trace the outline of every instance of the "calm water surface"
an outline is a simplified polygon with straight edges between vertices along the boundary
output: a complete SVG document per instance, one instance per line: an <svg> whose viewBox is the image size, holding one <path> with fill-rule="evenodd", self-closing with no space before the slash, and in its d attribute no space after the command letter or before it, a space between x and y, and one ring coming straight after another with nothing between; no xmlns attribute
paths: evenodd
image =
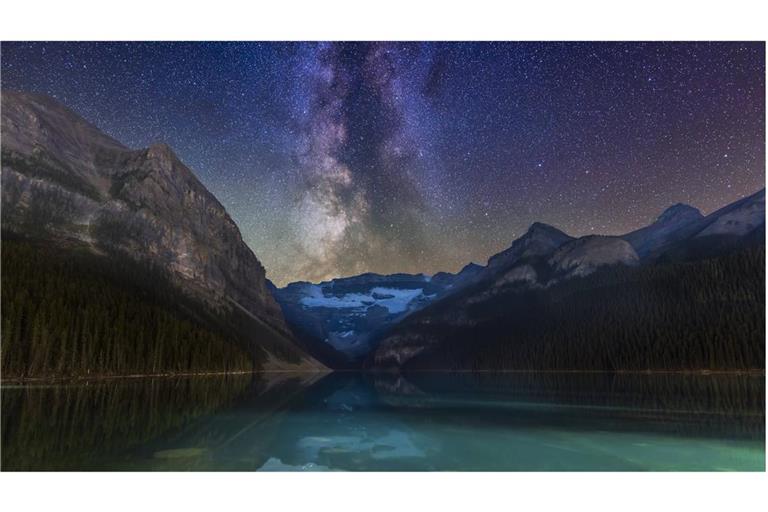
<svg viewBox="0 0 768 512"><path fill-rule="evenodd" d="M676 470L765 471L765 412L764 376L617 375L597 374L419 374L404 376L336 373L324 376L281 374L270 377L246 376L113 380L87 383L28 386L2 386L2 470L253 470L276 471L371 470L520 470L524 471L625 470Z"/></svg>

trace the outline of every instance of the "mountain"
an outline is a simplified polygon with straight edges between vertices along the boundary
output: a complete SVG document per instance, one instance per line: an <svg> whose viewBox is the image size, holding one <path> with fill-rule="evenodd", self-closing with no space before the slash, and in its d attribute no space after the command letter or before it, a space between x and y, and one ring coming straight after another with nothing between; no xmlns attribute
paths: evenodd
<svg viewBox="0 0 768 512"><path fill-rule="evenodd" d="M699 210L688 205L678 203L668 208L650 225L622 236L622 238L631 244L639 256L643 257L674 240L681 239L691 235L695 229L696 223L704 217Z"/></svg>
<svg viewBox="0 0 768 512"><path fill-rule="evenodd" d="M295 332L301 333L300 337L310 341L312 345L327 344L351 360L363 356L369 352L368 342L372 333L380 329L393 324L406 315L428 303L445 289L445 284L432 284L430 278L422 274L414 275L405 274L383 275L367 273L357 276L336 279L320 283L295 282L275 291L275 296L281 306L287 320Z"/></svg>
<svg viewBox="0 0 768 512"><path fill-rule="evenodd" d="M764 241L765 217L765 188L756 193L728 205L706 216L690 206L679 204L669 208L651 225L621 236L633 246L643 260L679 261L723 254L739 248L747 243Z"/></svg>
<svg viewBox="0 0 768 512"><path fill-rule="evenodd" d="M575 242L570 250L557 253L552 265L561 273L588 273L599 265L623 261L633 265L637 259L630 245L621 240L598 237L578 241L554 227L541 223L534 223L523 236L513 242L509 248L490 258L486 267L471 262L457 273L439 272L432 276L404 274L382 275L371 273L319 283L296 282L273 291L290 326L311 353L319 355L318 348L328 344L336 351L346 356L348 362L365 357L375 348L374 340L387 330L433 302L461 293L466 288L488 281L491 294L500 286L526 281L532 284L538 281L537 271L528 265L516 266L518 262L547 255L559 248ZM337 360L321 359L337 367L341 364ZM610 249L616 249L616 254L610 255Z"/></svg>
<svg viewBox="0 0 768 512"><path fill-rule="evenodd" d="M205 317L204 323L227 324L223 329L230 329L233 315L243 328L237 336L255 358L259 366L294 364L319 365L294 345L279 306L267 289L264 268L243 240L237 227L221 204L165 144L156 144L144 149L132 150L104 134L70 110L48 97L18 92L2 91L2 227L4 238L18 237L34 242L33 247L56 247L63 250L81 250L115 261L126 260L157 273L194 304L192 317Z"/></svg>
<svg viewBox="0 0 768 512"><path fill-rule="evenodd" d="M477 270L471 278L465 280L452 292L456 294L459 290L485 282L486 290L492 290L500 286L518 282L525 282L532 284L538 281L537 270L531 266L524 263L551 253L565 244L575 239L552 226L535 221L521 237L513 241L510 247L490 257L487 266Z"/></svg>
<svg viewBox="0 0 768 512"><path fill-rule="evenodd" d="M372 352L367 364L376 359L385 367L394 356L398 366L421 344L408 334L392 342L387 333L407 332L407 326L424 322L433 328L442 322L451 328L478 323L474 316L482 307L493 311L496 303L505 303L510 296L533 292L551 295L550 291L612 268L632 269L645 265L676 263L724 255L750 247L759 247L764 223L764 190L706 216L691 206L677 204L664 211L651 225L622 236L593 235L574 238L552 226L536 222L508 248L489 258L487 266L470 263L457 274L439 272L432 276L397 274L386 276L368 274L316 284L294 283L274 292L291 327L311 347L330 347L352 359L359 359Z"/></svg>
<svg viewBox="0 0 768 512"><path fill-rule="evenodd" d="M765 188L752 195L744 198L714 212L703 219L702 228L695 236L699 237L720 235L733 236L746 236L756 229L761 229L765 224Z"/></svg>
<svg viewBox="0 0 768 512"><path fill-rule="evenodd" d="M440 272L430 277L424 274L399 274L384 275L369 273L317 283L295 282L273 291L291 328L305 348L319 359L335 368L348 367L367 355L374 348L369 342L388 328L437 299L459 290L479 276L485 267L470 262L457 273ZM335 354L329 355L329 347Z"/></svg>
<svg viewBox="0 0 768 512"><path fill-rule="evenodd" d="M345 355L348 361L365 357L374 347L369 343L387 329L436 300L455 294L477 282L496 278L516 262L522 259L547 254L574 238L553 227L542 223L534 223L524 236L513 242L510 248L490 258L487 267L470 262L457 273L439 272L430 277L423 274L401 274L384 275L369 273L318 283L296 282L273 291L291 328L311 353L315 354L320 347L330 345L335 351ZM328 360L330 364L339 365L338 361ZM511 279L515 276L506 275L501 279Z"/></svg>
<svg viewBox="0 0 768 512"><path fill-rule="evenodd" d="M548 262L552 269L560 278L566 277L587 276L603 266L622 264L628 266L633 266L639 264L639 257L631 245L627 242L617 237L591 235L567 242L554 250Z"/></svg>
<svg viewBox="0 0 768 512"><path fill-rule="evenodd" d="M588 236L575 239L535 225L509 248L491 259L478 278L457 292L442 297L404 319L371 343L376 349L365 364L377 368L461 370L514 369L529 370L707 369L760 368L764 357L764 190L703 217L694 209L679 204L667 210L652 225L622 237Z"/></svg>
<svg viewBox="0 0 768 512"><path fill-rule="evenodd" d="M489 258L488 263L488 269L498 269L514 263L525 257L538 256L550 253L565 243L574 239L558 229L543 223L536 222L532 224L524 235L513 242L509 248Z"/></svg>
<svg viewBox="0 0 768 512"><path fill-rule="evenodd" d="M747 246L765 246L765 188L754 194L737 201L714 212L694 223L692 227L692 234L674 241L664 246L650 255L658 261L687 261L718 256L740 250Z"/></svg>
<svg viewBox="0 0 768 512"><path fill-rule="evenodd" d="M481 273L485 267L482 266L475 263L469 263L462 268L456 275L448 272L439 272L433 275L430 282L435 285L440 286L445 290L460 287L476 278Z"/></svg>

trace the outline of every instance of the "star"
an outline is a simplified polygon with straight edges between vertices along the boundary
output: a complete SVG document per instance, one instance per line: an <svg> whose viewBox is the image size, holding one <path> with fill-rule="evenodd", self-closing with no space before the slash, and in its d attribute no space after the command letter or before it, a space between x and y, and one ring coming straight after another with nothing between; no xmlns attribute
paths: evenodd
<svg viewBox="0 0 768 512"><path fill-rule="evenodd" d="M366 43L130 42L2 42L2 88L49 94L125 145L139 149L159 141L167 143L225 207L273 281L279 285L298 280L319 280L371 271L379 273L457 271L470 261L486 261L536 221L552 224L571 235L622 234L647 224L673 203L689 203L706 213L765 187L765 52L763 43L703 42L573 42L370 42Z"/></svg>

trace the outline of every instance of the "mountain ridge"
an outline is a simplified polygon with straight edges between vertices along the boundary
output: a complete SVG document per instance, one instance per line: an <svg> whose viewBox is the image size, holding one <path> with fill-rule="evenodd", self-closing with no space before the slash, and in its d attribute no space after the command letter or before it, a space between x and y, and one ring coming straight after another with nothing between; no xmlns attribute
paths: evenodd
<svg viewBox="0 0 768 512"><path fill-rule="evenodd" d="M431 286L435 293L427 294L401 315L383 322L384 316L375 316L379 321L366 335L371 348L378 343L377 336L389 329L395 329L412 315L433 308L435 304L466 295L465 306L476 304L506 293L511 289L545 289L569 279L588 276L602 268L618 265L629 267L652 264L666 260L675 261L693 257L697 258L708 252L720 253L731 250L730 244L740 245L741 235L728 242L732 236L702 237L707 250L702 254L699 248L691 249L691 240L724 214L739 211L742 206L757 203L755 218L764 220L764 189L704 216L696 208L680 203L668 207L649 225L624 235L591 235L575 238L548 224L534 222L522 236L511 243L509 247L491 256L486 266L469 263L459 273L438 272L430 277L423 274L392 274L388 276L370 272L315 284L303 282L292 283L274 292L284 310L291 309L289 324L302 323L307 316L315 315L314 325L317 329L318 313L302 305L300 292L291 299L285 298L289 291L307 290L313 287L326 287L329 296L343 294L345 286L334 286L338 283L355 283L362 285L388 284L395 287L397 279L406 277L425 287ZM316 341L327 340L327 332L321 329L316 332ZM336 311L333 322L342 322L349 317ZM376 308L374 297L370 297L370 305L356 304L360 308ZM456 318L460 319L463 315L457 311Z"/></svg>
<svg viewBox="0 0 768 512"><path fill-rule="evenodd" d="M673 309L685 309L677 302L691 295L681 292L696 282L696 296L704 296L723 286L722 292L736 300L743 295L751 298L747 308L749 326L760 316L760 289L754 287L744 271L760 272L759 260L764 257L765 189L723 207L704 217L692 208L676 205L667 210L650 226L623 236L592 235L569 240L547 254L529 255L510 260L508 265L455 294L443 297L396 325L375 343L377 347L366 363L378 368L413 366L424 369L436 364L466 364L478 355L469 340L478 337L493 340L493 351L500 356L504 348L500 340L518 337L532 344L537 337L528 334L537 330L543 338L554 335L543 327L524 323L526 317L541 317L553 331L560 320L545 315L555 315L587 332L603 327L608 331L616 326L595 321L594 325L584 324L583 315L571 315L583 305L575 298L564 311L561 297L577 296L582 285L591 291L580 300L585 301L608 283L612 283L602 293L617 303L593 304L623 318L617 325L630 325L631 310L620 310L624 302L627 307L637 294L631 279L643 284L646 299L632 304L633 308L646 307L656 301ZM665 309L653 309L653 321L638 325L636 329L657 330L647 334L651 340L673 330L671 326L659 327L666 319ZM701 318L703 307L681 313L697 319L690 329L712 324L713 319ZM742 320L740 312L720 313L734 331ZM562 364L530 352L527 364ZM716 342L706 336L726 336L714 324L710 331L701 332L702 340ZM602 348L589 345L590 336L600 340L599 331L584 337L585 349L601 353ZM724 271L726 276L738 274L740 280L733 283L714 282ZM746 344L742 356L754 363L755 347ZM595 361L593 369L614 369L617 363ZM568 331L558 334L552 343L567 343ZM752 330L739 342L752 343L758 331ZM716 296L710 299L709 309L715 308L720 299ZM677 295L671 303L666 291ZM468 339L455 339L461 331ZM514 362L514 354L503 355ZM636 252L631 241L642 248ZM675 365L688 363L680 358ZM654 284L658 280L666 281L664 285ZM508 311L499 304L510 304ZM701 270L691 272L690 265ZM697 272L709 280L703 282ZM452 355L448 360L442 350ZM481 364L492 364L489 358ZM724 270L714 271L720 265Z"/></svg>
<svg viewBox="0 0 768 512"><path fill-rule="evenodd" d="M74 112L47 96L2 90L2 173L3 231L58 244L82 244L97 254L122 256L163 270L180 290L195 297L214 311L241 310L273 332L267 336L281 342L283 348L314 365L312 358L299 355L279 306L266 286L266 270L243 240L238 228L223 206L205 187L166 143L157 143L142 149L130 149L101 132Z"/></svg>

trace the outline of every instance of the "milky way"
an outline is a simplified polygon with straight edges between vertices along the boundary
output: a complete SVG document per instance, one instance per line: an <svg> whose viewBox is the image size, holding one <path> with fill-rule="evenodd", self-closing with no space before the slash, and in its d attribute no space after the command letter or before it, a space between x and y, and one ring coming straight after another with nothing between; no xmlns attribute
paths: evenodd
<svg viewBox="0 0 768 512"><path fill-rule="evenodd" d="M370 271L385 273L455 271L470 260L482 263L522 234L533 221L549 222L575 236L592 233L619 234L646 224L672 203L687 202L707 212L765 186L765 48L761 43L2 43L2 87L50 94L128 146L143 147L157 141L167 142L226 207L274 281L318 280Z"/></svg>
<svg viewBox="0 0 768 512"><path fill-rule="evenodd" d="M341 268L352 274L367 271L371 261L389 261L410 269L429 248L422 224L427 209L419 187L423 180L423 170L419 160L420 147L407 131L408 108L405 104L399 59L404 59L401 49L387 44L324 44L310 50L300 64L296 79L307 81L308 100L300 100L301 115L305 117L297 152L302 181L296 206L293 210L295 224L299 227L302 266L297 271L311 280L315 280L337 275Z"/></svg>

